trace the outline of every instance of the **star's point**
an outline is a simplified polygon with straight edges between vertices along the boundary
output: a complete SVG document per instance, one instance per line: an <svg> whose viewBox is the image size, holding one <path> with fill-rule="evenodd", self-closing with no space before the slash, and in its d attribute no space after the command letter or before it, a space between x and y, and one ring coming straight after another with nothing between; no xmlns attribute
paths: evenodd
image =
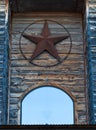
<svg viewBox="0 0 96 130"><path fill-rule="evenodd" d="M61 60L60 56L59 56L57 51L55 45L56 44L61 41L66 39L70 36L66 35L51 35L51 33L48 26L48 22L45 20L45 22L40 35L33 35L33 34L31 35L23 34L23 37L35 43L36 45L36 47L31 57L30 62L32 62L32 60L33 60L43 52L46 51L50 54L59 61L58 62L62 61Z"/></svg>

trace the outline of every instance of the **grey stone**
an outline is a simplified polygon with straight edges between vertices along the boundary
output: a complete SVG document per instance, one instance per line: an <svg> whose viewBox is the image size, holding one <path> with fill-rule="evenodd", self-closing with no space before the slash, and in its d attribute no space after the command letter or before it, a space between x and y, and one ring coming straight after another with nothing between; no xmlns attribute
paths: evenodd
<svg viewBox="0 0 96 130"><path fill-rule="evenodd" d="M13 119L15 120L9 120L9 124L12 125L18 125L17 120Z"/></svg>
<svg viewBox="0 0 96 130"><path fill-rule="evenodd" d="M25 90L22 88L11 87L10 90L10 92L15 92L16 93L23 92Z"/></svg>
<svg viewBox="0 0 96 130"><path fill-rule="evenodd" d="M11 110L10 113L10 118L17 118L17 114L18 116L17 112L19 111L15 110Z"/></svg>
<svg viewBox="0 0 96 130"><path fill-rule="evenodd" d="M17 104L19 101L19 99L17 98L11 98L10 100L10 104Z"/></svg>

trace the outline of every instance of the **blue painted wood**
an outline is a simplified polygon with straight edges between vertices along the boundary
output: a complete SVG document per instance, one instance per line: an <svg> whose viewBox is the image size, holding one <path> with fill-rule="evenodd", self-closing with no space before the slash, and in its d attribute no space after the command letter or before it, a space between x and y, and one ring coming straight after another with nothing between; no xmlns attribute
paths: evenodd
<svg viewBox="0 0 96 130"><path fill-rule="evenodd" d="M5 21L6 20L6 16L5 3L6 3L5 0L0 0L0 124L2 125L6 125L7 123L7 100L8 100L7 97L8 93L7 95L8 83L8 48L9 38L8 34L9 36L8 31L8 21L9 20Z"/></svg>
<svg viewBox="0 0 96 130"><path fill-rule="evenodd" d="M89 116L90 122L88 123L92 124L96 124L96 0L88 0L89 4L88 2L89 6L88 18L87 33L88 51L87 49L88 53L88 56L87 54L88 58L88 82L89 98Z"/></svg>

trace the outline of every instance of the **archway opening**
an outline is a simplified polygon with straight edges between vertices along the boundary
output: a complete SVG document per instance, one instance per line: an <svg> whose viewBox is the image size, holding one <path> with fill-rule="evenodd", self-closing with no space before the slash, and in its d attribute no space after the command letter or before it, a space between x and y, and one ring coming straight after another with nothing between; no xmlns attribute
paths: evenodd
<svg viewBox="0 0 96 130"><path fill-rule="evenodd" d="M45 87L41 87L32 91L26 95L22 102L22 124L41 125L54 125L58 124L59 125L64 124L62 125L69 124L74 124L74 105L73 101L70 96L60 89L54 87L44 86Z"/></svg>

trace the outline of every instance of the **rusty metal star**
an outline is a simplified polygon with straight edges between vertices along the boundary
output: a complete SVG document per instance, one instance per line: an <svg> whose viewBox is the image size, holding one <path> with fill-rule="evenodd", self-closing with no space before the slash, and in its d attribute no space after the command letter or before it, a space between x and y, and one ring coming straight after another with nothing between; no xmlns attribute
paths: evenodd
<svg viewBox="0 0 96 130"><path fill-rule="evenodd" d="M23 34L23 38L24 37L29 40L35 43L36 45L37 43L36 49L34 51L32 57L31 55L31 59L30 62L38 56L45 51L46 51L54 57L60 62L60 58L56 49L55 44L56 44L61 41L66 39L70 36L66 35L67 36L61 35L51 35L50 30L49 30L47 21L45 21L44 26L42 29L42 31L40 35L32 35L34 34L31 35Z"/></svg>

